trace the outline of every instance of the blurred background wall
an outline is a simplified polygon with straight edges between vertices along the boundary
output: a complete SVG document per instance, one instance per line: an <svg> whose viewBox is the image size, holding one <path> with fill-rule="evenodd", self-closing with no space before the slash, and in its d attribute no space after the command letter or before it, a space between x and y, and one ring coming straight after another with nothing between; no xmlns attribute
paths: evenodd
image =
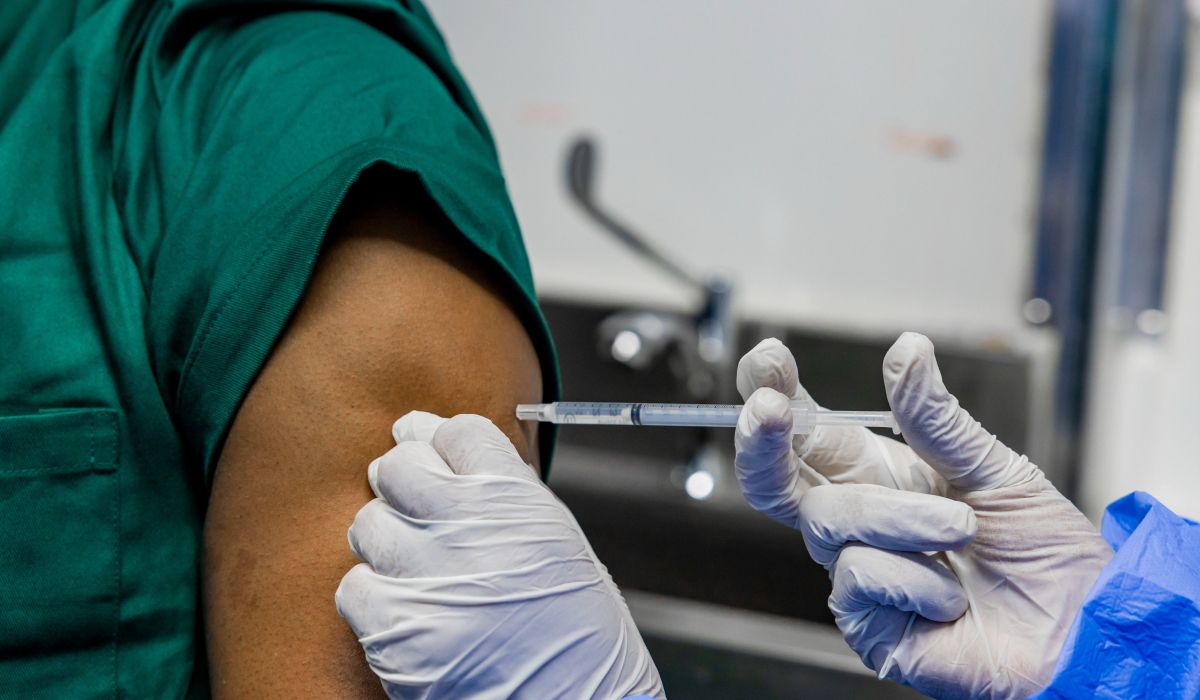
<svg viewBox="0 0 1200 700"><path fill-rule="evenodd" d="M728 269L735 279L737 311L745 318L888 342L911 329L960 346L1019 353L1029 361L1023 448L1062 484L1054 465L1051 407L1057 339L1024 321L1035 243L1047 73L1055 8L1049 0L820 2L588 2L438 0L429 4L492 124L542 295L549 298L685 308L698 302L692 294L604 235L569 202L561 173L570 139L588 134L599 144L601 197L692 270Z"/></svg>
<svg viewBox="0 0 1200 700"><path fill-rule="evenodd" d="M588 2L439 0L430 4L493 127L541 288L547 295L682 304L681 289L596 231L565 198L560 170L566 142L577 133L591 133L601 146L603 198L694 269L729 268L739 284L738 305L745 314L875 335L914 328L946 333L1020 335L1034 231L1051 5L1044 0L809 2L684 0Z"/></svg>

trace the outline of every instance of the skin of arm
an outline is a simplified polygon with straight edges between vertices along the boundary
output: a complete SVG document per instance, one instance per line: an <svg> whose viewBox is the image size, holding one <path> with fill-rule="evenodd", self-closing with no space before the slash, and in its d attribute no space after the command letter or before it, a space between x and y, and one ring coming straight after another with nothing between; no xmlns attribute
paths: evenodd
<svg viewBox="0 0 1200 700"><path fill-rule="evenodd" d="M212 693L217 700L236 698L385 698L351 630L335 610L334 593L343 575L356 563L345 537L357 511L373 497L366 479L366 465L394 446L389 426L409 410L423 410L446 416L470 412L488 417L507 434L526 461L538 467L536 424L515 421L514 404L540 402L543 388L538 359L530 339L496 283L494 271L441 214L413 176L374 167L355 184L332 224L305 296L235 418L218 463L205 524L202 593Z"/></svg>

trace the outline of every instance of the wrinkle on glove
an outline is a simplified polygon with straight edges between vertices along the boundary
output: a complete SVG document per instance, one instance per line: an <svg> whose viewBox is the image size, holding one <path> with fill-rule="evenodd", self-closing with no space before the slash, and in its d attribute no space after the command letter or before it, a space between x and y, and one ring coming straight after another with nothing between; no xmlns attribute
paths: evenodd
<svg viewBox="0 0 1200 700"><path fill-rule="evenodd" d="M347 535L353 551L363 561L344 577L335 596L338 610L357 635L369 663L392 700L480 700L566 698L609 700L640 694L663 699L662 683L620 593L567 508L550 492L499 429L479 415L448 419L413 412L396 423L392 431L399 444L369 467L369 481L378 498L361 509Z"/></svg>
<svg viewBox="0 0 1200 700"><path fill-rule="evenodd" d="M1101 534L1118 551L1089 592L1072 625L1049 686L1029 700L1071 700L1087 698L1152 698L1165 700L1200 698L1200 525L1179 516L1145 492L1134 492L1110 504L1104 515Z"/></svg>

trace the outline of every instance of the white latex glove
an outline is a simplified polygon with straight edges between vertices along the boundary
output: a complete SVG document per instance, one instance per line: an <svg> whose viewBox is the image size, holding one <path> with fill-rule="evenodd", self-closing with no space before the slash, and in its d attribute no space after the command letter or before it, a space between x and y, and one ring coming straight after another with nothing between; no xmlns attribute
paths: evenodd
<svg viewBox="0 0 1200 700"><path fill-rule="evenodd" d="M829 606L848 643L880 677L897 680L936 698L1024 698L1049 682L1061 646L1080 604L1113 553L1090 522L1048 482L1040 470L985 431L945 389L929 339L906 332L884 358L885 391L909 447L861 428L822 428L803 438L792 439L788 398L807 398L798 382L794 358L777 340L764 341L739 364L738 387L748 398L736 432L736 470L748 499L758 509L802 531L812 557L830 570L833 588Z"/></svg>
<svg viewBox="0 0 1200 700"><path fill-rule="evenodd" d="M337 610L351 625L389 696L394 699L591 698L614 700L643 693L664 699L660 678L619 592L569 511L523 462L507 437L486 418L466 414L447 420L426 413L410 413L392 429L399 445L369 466L368 477L377 498L360 510L348 534L352 549L362 561L344 577L336 594Z"/></svg>

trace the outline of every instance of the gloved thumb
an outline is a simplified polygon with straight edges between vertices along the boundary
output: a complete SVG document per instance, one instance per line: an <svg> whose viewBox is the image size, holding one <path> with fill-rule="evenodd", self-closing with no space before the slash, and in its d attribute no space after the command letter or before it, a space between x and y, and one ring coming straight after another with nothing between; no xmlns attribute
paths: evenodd
<svg viewBox="0 0 1200 700"><path fill-rule="evenodd" d="M1018 455L1002 443L969 414L946 389L936 361L932 342L921 334L908 332L901 335L885 356L883 371L885 389L897 422L906 441L916 453L956 488L968 491L981 491L1017 483L1028 477L1035 469L1024 456Z"/></svg>
<svg viewBox="0 0 1200 700"><path fill-rule="evenodd" d="M471 414L461 414L445 421L437 429L429 442L454 473L461 475L475 474L513 477L541 483L532 467L524 462L507 436L487 418Z"/></svg>
<svg viewBox="0 0 1200 700"><path fill-rule="evenodd" d="M793 415L788 397L771 388L763 387L754 392L748 399L739 418L735 434L735 472L745 498L757 510L777 521L793 527L797 525L799 498L809 486L828 482L800 461L792 447Z"/></svg>
<svg viewBox="0 0 1200 700"><path fill-rule="evenodd" d="M797 364L791 352L782 342L775 338L766 338L742 357L738 365L736 377L736 386L744 401L749 401L752 394L757 390L764 387L772 389L793 400L812 400L799 381Z"/></svg>

